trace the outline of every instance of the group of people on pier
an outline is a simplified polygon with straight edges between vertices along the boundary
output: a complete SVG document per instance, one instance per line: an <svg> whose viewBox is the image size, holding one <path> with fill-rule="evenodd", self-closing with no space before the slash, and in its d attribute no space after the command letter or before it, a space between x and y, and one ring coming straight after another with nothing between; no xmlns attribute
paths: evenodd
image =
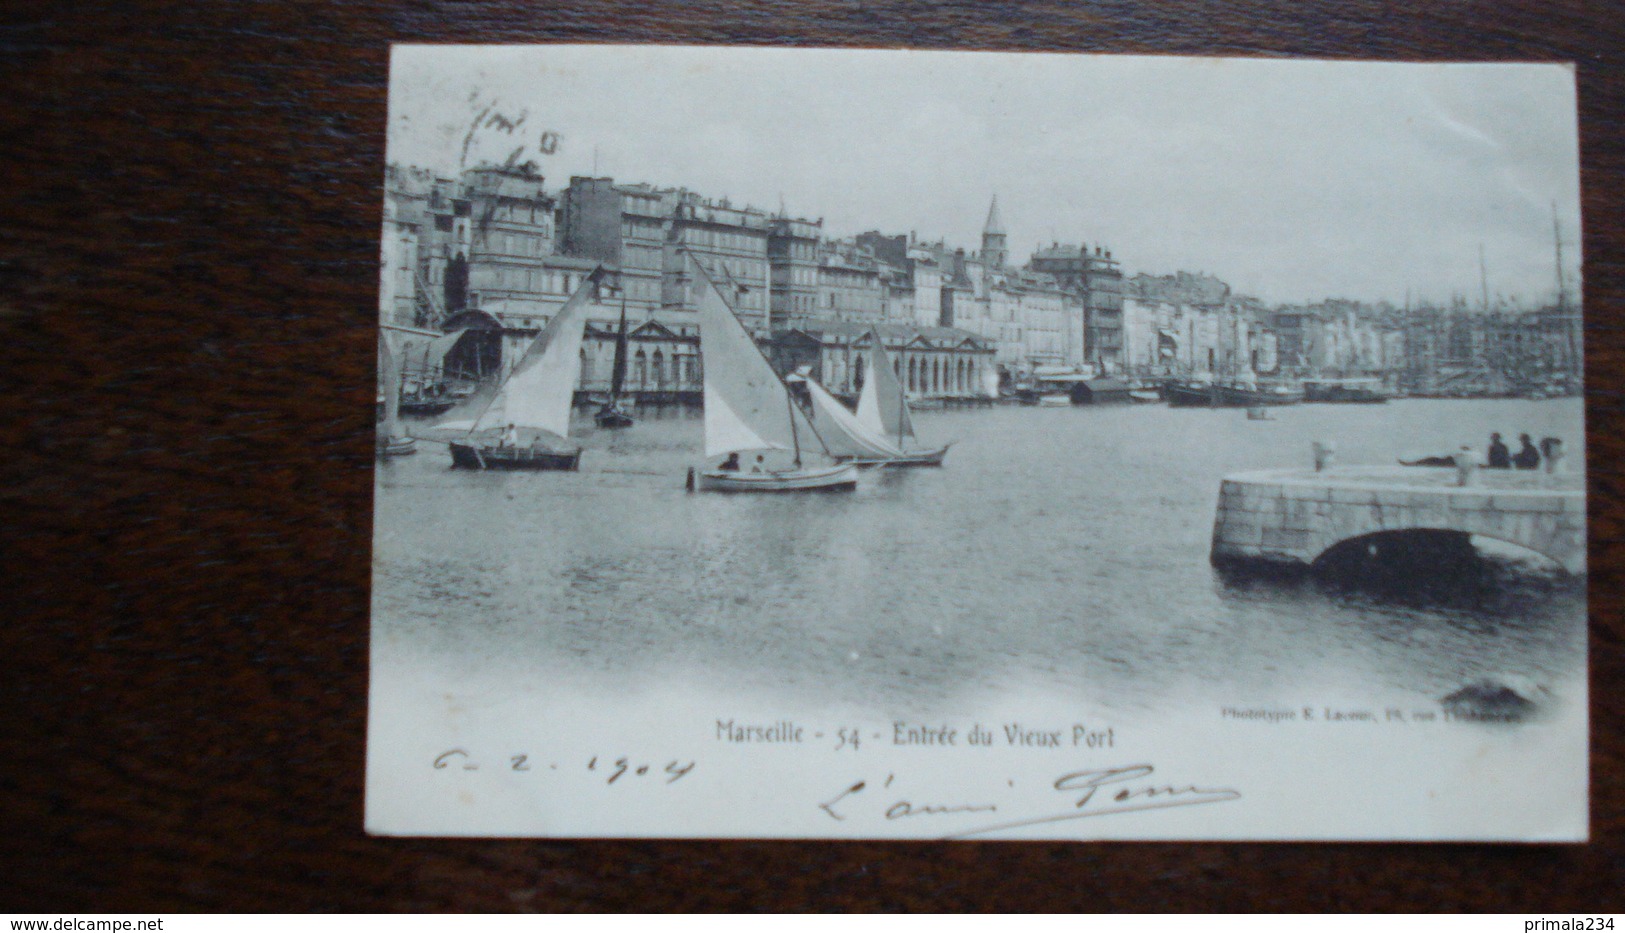
<svg viewBox="0 0 1625 933"><path fill-rule="evenodd" d="M1486 466L1493 469L1509 469L1534 470L1539 469L1543 461L1547 463L1549 470L1561 457L1561 440L1554 437L1544 437L1537 448L1528 433L1519 434L1520 449L1514 454L1503 441L1501 433L1492 433L1488 450Z"/></svg>

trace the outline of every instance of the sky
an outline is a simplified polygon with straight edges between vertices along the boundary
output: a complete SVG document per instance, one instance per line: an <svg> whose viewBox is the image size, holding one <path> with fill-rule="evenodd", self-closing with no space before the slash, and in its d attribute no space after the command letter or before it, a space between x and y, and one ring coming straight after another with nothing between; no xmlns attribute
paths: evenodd
<svg viewBox="0 0 1625 933"><path fill-rule="evenodd" d="M1133 273L1206 272L1270 303L1310 302L1329 297L1405 303L1464 295L1477 306L1484 275L1489 293L1539 305L1555 296L1554 203L1570 296L1579 294L1579 174L1573 69L1553 64L1429 64L1007 53L577 45L573 46L396 46L392 58L388 160L451 174L484 161L535 159L553 191L578 174L692 189L706 196L824 221L827 236L909 232L974 251L995 193L1015 261L1054 241L1103 245ZM511 129L487 120L470 135L471 123L488 111L518 124Z"/></svg>

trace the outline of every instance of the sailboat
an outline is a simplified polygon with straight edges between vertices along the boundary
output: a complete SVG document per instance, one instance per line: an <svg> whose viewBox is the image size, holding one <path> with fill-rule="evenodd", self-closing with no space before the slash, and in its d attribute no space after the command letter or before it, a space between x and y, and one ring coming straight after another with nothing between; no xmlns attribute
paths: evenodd
<svg viewBox="0 0 1625 933"><path fill-rule="evenodd" d="M850 462L810 468L801 464L804 445L830 454L823 440L793 399L787 387L699 264L690 260L699 286L698 318L703 366L705 456L729 455L722 468L689 471L689 489L702 491L749 492L850 491L856 487L858 471ZM739 453L768 450L792 451L794 468L781 470L763 468L740 469Z"/></svg>
<svg viewBox="0 0 1625 933"><path fill-rule="evenodd" d="M602 428L615 428L630 427L635 420L621 408L619 401L624 385L627 361L628 339L626 308L626 300L623 292L619 328L616 340L610 392L608 400L594 416L596 424Z"/></svg>
<svg viewBox="0 0 1625 933"><path fill-rule="evenodd" d="M806 387L812 406L812 424L834 459L847 461L861 466L887 464L906 458L907 454L885 437L867 427L837 398L810 376L794 376L791 380L798 380Z"/></svg>
<svg viewBox="0 0 1625 933"><path fill-rule="evenodd" d="M579 378L581 344L587 312L604 271L601 266L593 271L533 340L481 412L458 439L449 442L454 466L481 469L576 470L582 448L567 441L574 392ZM438 424L441 431L463 425Z"/></svg>
<svg viewBox="0 0 1625 933"><path fill-rule="evenodd" d="M935 448L911 448L908 441L917 440L904 391L877 332L871 331L864 385L860 395L856 416L857 422L871 433L886 441L898 451L898 456L882 461L889 466L941 466L951 443Z"/></svg>
<svg viewBox="0 0 1625 933"><path fill-rule="evenodd" d="M400 355L402 362L400 412L409 415L440 415L453 408L459 400L448 391L441 370L445 356L458 342L464 334L464 329L429 339L416 335L404 341ZM405 364L408 359L417 365L410 370ZM421 363L415 359L416 351L421 348Z"/></svg>

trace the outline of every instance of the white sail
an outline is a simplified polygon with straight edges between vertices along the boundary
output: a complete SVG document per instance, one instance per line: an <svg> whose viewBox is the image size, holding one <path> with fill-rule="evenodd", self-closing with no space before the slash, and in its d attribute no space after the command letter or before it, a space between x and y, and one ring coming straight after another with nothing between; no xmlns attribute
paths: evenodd
<svg viewBox="0 0 1625 933"><path fill-rule="evenodd" d="M707 457L738 451L772 449L795 450L802 448L822 449L822 443L802 410L793 404L785 386L719 292L697 263L690 263L699 285L698 310L703 371L705 446Z"/></svg>
<svg viewBox="0 0 1625 933"><path fill-rule="evenodd" d="M857 411L858 422L868 430L889 440L900 447L904 438L914 436L914 430L902 387L876 332L870 334L871 340L867 353L867 369Z"/></svg>
<svg viewBox="0 0 1625 933"><path fill-rule="evenodd" d="M866 426L836 398L810 377L803 380L811 398L813 410L813 423L829 452L836 456L847 456L863 460L888 460L902 457L904 452L887 439Z"/></svg>
<svg viewBox="0 0 1625 933"><path fill-rule="evenodd" d="M568 436L573 394L579 380L580 350L588 310L602 272L601 267L589 275L531 343L507 376L496 395L474 424L473 431L512 424L521 427L541 429L562 437Z"/></svg>

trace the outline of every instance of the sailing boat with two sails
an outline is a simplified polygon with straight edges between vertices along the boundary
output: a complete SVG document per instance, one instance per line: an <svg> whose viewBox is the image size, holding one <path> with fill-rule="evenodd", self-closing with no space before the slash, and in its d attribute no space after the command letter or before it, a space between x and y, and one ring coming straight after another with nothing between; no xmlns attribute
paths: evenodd
<svg viewBox="0 0 1625 933"><path fill-rule="evenodd" d="M877 332L871 330L866 359L866 379L861 391L856 416L858 424L898 449L898 455L883 461L888 466L941 466L953 441L936 448L919 447L905 393Z"/></svg>
<svg viewBox="0 0 1625 933"><path fill-rule="evenodd" d="M691 491L752 492L849 491L857 487L857 466L847 463L809 467L802 464L803 450L817 449L829 456L829 448L724 298L699 264L684 256L699 283L698 318L703 365L705 456L729 456L723 467L688 471ZM758 456L754 468L740 465L739 454L759 451L786 451L794 453L792 469L771 469L761 465L764 457Z"/></svg>
<svg viewBox="0 0 1625 933"><path fill-rule="evenodd" d="M907 449L908 441L915 436L906 398L882 345L879 334L871 331L866 359L868 372L855 414L811 376L797 376L806 388L812 404L814 426L829 452L837 460L864 466L941 466L950 444L934 449Z"/></svg>
<svg viewBox="0 0 1625 933"><path fill-rule="evenodd" d="M620 405L620 397L624 387L627 363L628 337L625 296L623 291L619 326L615 346L610 393L607 401L594 416L596 424L602 428L622 428L631 426L635 421Z"/></svg>
<svg viewBox="0 0 1625 933"><path fill-rule="evenodd" d="M580 352L586 317L605 271L602 265L593 271L533 340L517 363L510 369L485 407L472 422L441 423L434 430L443 435L451 431L456 438L449 441L454 466L477 469L576 470L582 448L567 441L574 393L580 373Z"/></svg>

